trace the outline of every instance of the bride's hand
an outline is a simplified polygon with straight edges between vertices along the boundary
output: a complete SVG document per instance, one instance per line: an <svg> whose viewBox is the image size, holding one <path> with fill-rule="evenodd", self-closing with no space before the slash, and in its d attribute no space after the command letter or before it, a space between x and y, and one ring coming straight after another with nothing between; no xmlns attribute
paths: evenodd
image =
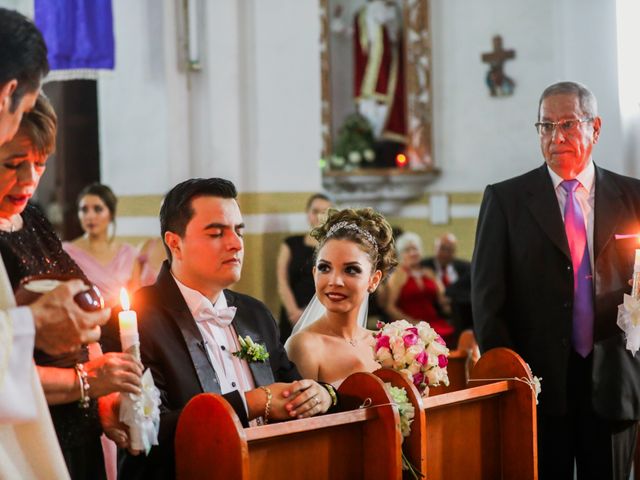
<svg viewBox="0 0 640 480"><path fill-rule="evenodd" d="M332 399L328 392L323 386L312 380L304 379L292 383L290 389L283 392L283 396L291 400L285 406L289 413L290 417L303 418L309 417L326 412L332 406Z"/></svg>

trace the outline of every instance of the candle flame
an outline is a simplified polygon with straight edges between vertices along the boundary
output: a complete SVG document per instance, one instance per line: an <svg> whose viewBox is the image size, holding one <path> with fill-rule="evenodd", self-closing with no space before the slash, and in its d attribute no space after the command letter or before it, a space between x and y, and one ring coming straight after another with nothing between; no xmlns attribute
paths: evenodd
<svg viewBox="0 0 640 480"><path fill-rule="evenodd" d="M396 162L397 166L402 167L406 165L407 163L407 157L403 154L398 154L396 157Z"/></svg>
<svg viewBox="0 0 640 480"><path fill-rule="evenodd" d="M125 311L130 309L130 303L128 294L125 288L123 287L122 286L120 293L120 302L123 310L125 310Z"/></svg>

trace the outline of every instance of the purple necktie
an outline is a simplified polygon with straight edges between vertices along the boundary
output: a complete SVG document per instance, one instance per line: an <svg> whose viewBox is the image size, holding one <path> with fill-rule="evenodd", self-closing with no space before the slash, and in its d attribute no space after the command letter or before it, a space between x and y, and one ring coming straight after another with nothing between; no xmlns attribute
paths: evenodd
<svg viewBox="0 0 640 480"><path fill-rule="evenodd" d="M582 357L586 357L593 349L593 330L594 318L592 274L584 218L581 208L575 196L575 192L581 183L574 179L561 182L561 186L567 192L567 196L564 211L564 223L572 261L574 277L573 328L572 340L574 348Z"/></svg>

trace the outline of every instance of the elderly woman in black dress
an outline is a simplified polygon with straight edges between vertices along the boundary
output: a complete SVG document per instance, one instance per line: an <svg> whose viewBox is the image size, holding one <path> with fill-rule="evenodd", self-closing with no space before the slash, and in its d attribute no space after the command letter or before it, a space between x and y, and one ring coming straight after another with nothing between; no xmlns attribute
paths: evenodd
<svg viewBox="0 0 640 480"><path fill-rule="evenodd" d="M41 95L32 111L24 115L18 132L14 139L0 147L0 252L6 266L12 286L16 289L24 278L34 275L51 274L77 277L86 280L85 275L64 250L50 223L37 208L29 203L45 170L47 159L54 149L57 124L56 116L46 97ZM72 479L104 479L106 474L101 442L102 427L98 415L97 398L117 392L139 392L141 367L130 355L121 353L102 355L99 346L95 344L66 355L52 356L36 349L34 356L56 431Z"/></svg>

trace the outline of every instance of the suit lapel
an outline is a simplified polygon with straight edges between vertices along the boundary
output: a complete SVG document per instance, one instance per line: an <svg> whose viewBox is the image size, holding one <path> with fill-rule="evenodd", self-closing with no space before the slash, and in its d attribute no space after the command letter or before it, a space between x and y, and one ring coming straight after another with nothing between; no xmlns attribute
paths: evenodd
<svg viewBox="0 0 640 480"><path fill-rule="evenodd" d="M264 345L268 348L262 335L258 329L258 325L256 321L252 316L252 312L237 301L237 297L232 292L225 290L224 292L229 306L235 306L237 310L232 323L238 335L242 337L249 336L255 343ZM253 362L249 361L248 365L252 373L254 380L255 386L274 384L274 378L269 359L264 362Z"/></svg>
<svg viewBox="0 0 640 480"><path fill-rule="evenodd" d="M527 205L532 215L543 230L555 245L570 259L570 254L563 222L556 195L553 188L553 184L549 176L546 165L544 165L533 173L533 180L528 190L530 196Z"/></svg>
<svg viewBox="0 0 640 480"><path fill-rule="evenodd" d="M606 172L596 166L595 200L594 223L594 261L597 259L614 235L623 213L621 206L620 198L622 194L617 185L611 180L607 181Z"/></svg>
<svg viewBox="0 0 640 480"><path fill-rule="evenodd" d="M167 262L165 262L159 274L156 284L160 291L164 308L178 327L183 337L189 354L196 372L197 378L204 393L220 393L220 387L218 378L208 356L202 336L180 291L172 276Z"/></svg>

